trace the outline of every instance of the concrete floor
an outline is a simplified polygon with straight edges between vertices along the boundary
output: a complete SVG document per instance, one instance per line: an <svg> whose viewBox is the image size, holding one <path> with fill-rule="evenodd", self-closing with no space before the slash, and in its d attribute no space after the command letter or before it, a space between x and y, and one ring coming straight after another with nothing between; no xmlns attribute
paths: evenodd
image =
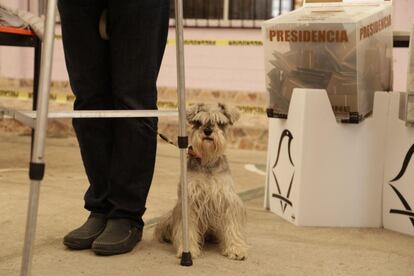
<svg viewBox="0 0 414 276"><path fill-rule="evenodd" d="M87 214L82 208L82 196L87 183L81 163L76 142L72 137L63 139L48 139L46 150L46 176L41 192L39 215L35 251L33 262L33 275L414 275L414 238L381 229L298 228L262 208L263 196L246 202L248 213L247 235L250 246L249 256L246 261L232 261L221 256L215 245L208 245L202 257L195 260L193 267L180 267L171 245L158 243L152 239L153 227L146 227L143 240L132 253L109 257L98 257L88 250L79 252L67 250L62 244L62 238L68 231L82 223ZM27 167L29 151L29 137L0 133L0 275L19 275L28 192ZM178 151L170 145L160 144L158 152L156 173L147 204L148 209L144 220L150 223L173 206L176 198L176 186L178 179ZM260 169L266 161L266 153L237 150L232 150L228 155L239 193L254 190L264 186L265 176L245 170L245 164L257 164Z"/></svg>

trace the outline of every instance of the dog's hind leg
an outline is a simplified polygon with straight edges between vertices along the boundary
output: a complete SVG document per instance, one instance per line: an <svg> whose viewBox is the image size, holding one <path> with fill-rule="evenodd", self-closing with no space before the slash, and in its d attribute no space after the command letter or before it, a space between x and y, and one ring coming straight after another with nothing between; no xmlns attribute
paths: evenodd
<svg viewBox="0 0 414 276"><path fill-rule="evenodd" d="M164 217L163 217L157 225L154 231L154 237L160 242L171 242L172 240L172 223L173 225L172 216L172 212L170 212Z"/></svg>

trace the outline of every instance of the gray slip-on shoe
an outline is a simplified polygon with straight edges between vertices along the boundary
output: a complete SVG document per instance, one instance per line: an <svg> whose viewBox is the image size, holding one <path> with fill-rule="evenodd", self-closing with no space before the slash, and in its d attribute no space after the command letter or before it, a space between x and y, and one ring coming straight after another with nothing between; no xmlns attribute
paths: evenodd
<svg viewBox="0 0 414 276"><path fill-rule="evenodd" d="M131 251L142 238L142 229L138 228L134 222L128 219L108 219L105 229L99 237L93 242L92 246L92 250L98 255L112 255L126 253Z"/></svg>
<svg viewBox="0 0 414 276"><path fill-rule="evenodd" d="M106 223L106 218L104 214L91 213L86 222L80 227L72 231L65 236L63 240L64 245L71 249L78 250L88 249L92 247L93 241L104 231Z"/></svg>

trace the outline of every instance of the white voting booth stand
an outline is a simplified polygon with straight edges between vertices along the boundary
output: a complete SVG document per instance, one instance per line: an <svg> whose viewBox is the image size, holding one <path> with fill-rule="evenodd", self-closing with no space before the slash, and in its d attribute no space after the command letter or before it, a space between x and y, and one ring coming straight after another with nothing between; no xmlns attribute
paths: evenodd
<svg viewBox="0 0 414 276"><path fill-rule="evenodd" d="M269 118L269 135L266 188L265 197L265 207L275 213L298 226L382 227L382 198L383 166L387 112L388 108L388 94L384 92L377 92L375 96L373 115L358 124L343 124L337 122L331 107L326 91L313 89L295 89L291 101L287 119Z"/></svg>

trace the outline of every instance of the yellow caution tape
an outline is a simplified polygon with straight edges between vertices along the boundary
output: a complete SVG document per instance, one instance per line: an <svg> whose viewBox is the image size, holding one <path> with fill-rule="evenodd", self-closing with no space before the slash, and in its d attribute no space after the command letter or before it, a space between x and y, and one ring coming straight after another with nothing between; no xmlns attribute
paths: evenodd
<svg viewBox="0 0 414 276"><path fill-rule="evenodd" d="M192 39L188 39L184 40L184 45L207 46L262 46L264 42L257 40L212 40L204 39L206 40ZM167 45L174 45L176 44L176 40L174 39L170 39L167 41Z"/></svg>
<svg viewBox="0 0 414 276"><path fill-rule="evenodd" d="M184 42L185 45L200 46L262 46L263 42L259 40L223 40L203 39L185 39ZM174 45L176 44L176 40L174 39L168 39L167 41L167 45ZM56 39L60 39L63 37L60 35L56 35L55 37Z"/></svg>
<svg viewBox="0 0 414 276"><path fill-rule="evenodd" d="M0 97L3 98L17 98L15 99L21 98L20 96L20 92L12 90L0 90ZM33 94L28 92L29 96Z"/></svg>
<svg viewBox="0 0 414 276"><path fill-rule="evenodd" d="M32 95L29 95L29 92L21 92L19 93L18 94L18 99L22 100L26 100L30 99Z"/></svg>
<svg viewBox="0 0 414 276"><path fill-rule="evenodd" d="M24 91L6 90L0 90L0 98L14 99L21 100L32 100L33 96L33 92ZM73 102L75 98L74 96L70 94L60 93L51 93L49 96L50 101L53 101L58 103L62 103Z"/></svg>

